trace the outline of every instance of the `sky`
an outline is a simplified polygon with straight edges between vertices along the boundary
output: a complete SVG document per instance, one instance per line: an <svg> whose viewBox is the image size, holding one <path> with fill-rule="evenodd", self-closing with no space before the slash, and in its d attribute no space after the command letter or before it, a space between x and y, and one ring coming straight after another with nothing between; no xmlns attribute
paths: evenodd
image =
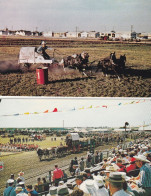
<svg viewBox="0 0 151 196"><path fill-rule="evenodd" d="M27 128L34 127L64 127L83 127L102 127L106 126L111 127L122 127L127 122L132 126L140 126L145 124L147 125L151 123L151 99L122 98L47 98L31 97L33 98L21 97L9 97L1 97L0 108L0 128L10 127L15 128L23 127ZM58 112L53 112L56 107ZM48 114L43 112L48 111Z"/></svg>
<svg viewBox="0 0 151 196"><path fill-rule="evenodd" d="M8 28L10 29L17 30L23 29L27 30L52 31L76 31L76 26L79 31L109 31L113 30L118 31L131 31L131 25L133 25L132 30L138 32L151 32L150 18L151 18L151 0L4 0L0 0L0 29Z"/></svg>

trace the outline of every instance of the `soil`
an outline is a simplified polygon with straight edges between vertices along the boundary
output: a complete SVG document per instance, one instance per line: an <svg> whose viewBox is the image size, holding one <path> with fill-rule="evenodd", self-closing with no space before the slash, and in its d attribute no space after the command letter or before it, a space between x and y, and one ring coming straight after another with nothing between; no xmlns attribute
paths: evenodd
<svg viewBox="0 0 151 196"><path fill-rule="evenodd" d="M47 40L48 44L57 49L57 53L55 55L56 60L60 61L63 57L84 51L88 52L90 57L90 62L96 61L92 65L92 73L86 72L88 76L83 76L78 70L70 69L63 70L63 68L56 66L50 66L48 74L48 83L45 85L38 85L36 75L36 65L31 66L28 72L23 71L18 64L18 55L21 46L36 46L41 41L38 39L19 39L0 39L0 43L2 43L0 50L0 95L5 96L52 96L75 97L151 97L151 71L150 54L151 44L132 43L102 42L99 40L61 40ZM111 70L107 77L103 75L100 69L96 74L96 67L99 60L109 55L114 50L115 51L118 59L120 54L126 54L126 58L127 56L125 75L122 75L120 81L117 77ZM51 56L53 54L47 53Z"/></svg>

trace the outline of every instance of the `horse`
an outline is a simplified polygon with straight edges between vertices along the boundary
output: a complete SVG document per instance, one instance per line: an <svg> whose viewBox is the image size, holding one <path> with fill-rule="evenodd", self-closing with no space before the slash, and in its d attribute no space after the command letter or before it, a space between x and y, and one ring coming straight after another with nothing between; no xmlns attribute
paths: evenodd
<svg viewBox="0 0 151 196"><path fill-rule="evenodd" d="M42 155L43 157L44 153L43 149L39 148L38 147L37 152L38 156L41 162L42 159Z"/></svg>
<svg viewBox="0 0 151 196"><path fill-rule="evenodd" d="M87 76L87 73L86 75L85 71L88 67L89 58L89 54L85 52L80 53L82 54L73 54L72 56L68 56L62 59L60 63L60 65L62 65L64 69L65 72L65 68L71 68L79 70L79 72L83 73L82 74Z"/></svg>
<svg viewBox="0 0 151 196"><path fill-rule="evenodd" d="M119 60L118 58L117 60L115 53L114 51L114 53L110 53L110 56L107 57L99 61L98 63L96 72L100 69L102 70L103 74L107 76L110 69L111 70L115 73L115 76L116 74L119 80L120 78L120 74L121 70L124 70L125 68L126 57L125 55L121 55Z"/></svg>

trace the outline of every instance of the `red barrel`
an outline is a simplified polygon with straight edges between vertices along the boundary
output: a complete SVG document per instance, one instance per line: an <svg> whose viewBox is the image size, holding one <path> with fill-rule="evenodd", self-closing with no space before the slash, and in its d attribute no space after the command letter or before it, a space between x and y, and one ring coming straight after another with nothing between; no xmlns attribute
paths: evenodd
<svg viewBox="0 0 151 196"><path fill-rule="evenodd" d="M48 68L46 67L42 68L37 68L36 71L37 80L37 84L47 84L48 82Z"/></svg>

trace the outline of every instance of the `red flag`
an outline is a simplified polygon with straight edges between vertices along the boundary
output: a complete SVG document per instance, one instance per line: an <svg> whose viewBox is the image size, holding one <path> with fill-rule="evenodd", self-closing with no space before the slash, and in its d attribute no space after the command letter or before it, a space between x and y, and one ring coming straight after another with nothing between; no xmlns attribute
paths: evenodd
<svg viewBox="0 0 151 196"><path fill-rule="evenodd" d="M105 105L101 106L107 108L107 106Z"/></svg>
<svg viewBox="0 0 151 196"><path fill-rule="evenodd" d="M56 108L54 108L53 112L58 112L58 109Z"/></svg>

